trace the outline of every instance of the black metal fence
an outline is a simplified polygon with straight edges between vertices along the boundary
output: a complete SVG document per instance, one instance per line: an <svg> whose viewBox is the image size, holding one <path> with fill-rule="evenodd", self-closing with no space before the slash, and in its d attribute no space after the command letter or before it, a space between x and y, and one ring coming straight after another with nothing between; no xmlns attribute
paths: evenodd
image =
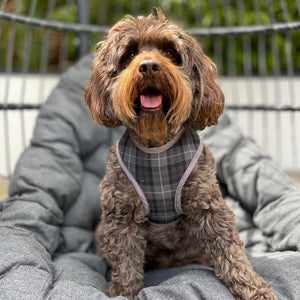
<svg viewBox="0 0 300 300"><path fill-rule="evenodd" d="M220 77L220 84L225 93L228 113L239 124L246 134L254 137L278 162L285 169L300 169L300 120L300 0L291 1L277 0L173 0L156 1L116 0L112 1L84 0L5 0L0 2L0 176L9 177L12 173L17 157L29 143L38 110L57 81L60 73L64 71L80 57L93 50L96 42L102 39L112 24L127 14L148 14L154 6L160 7L169 18L178 23L198 39L204 50L216 63Z"/></svg>

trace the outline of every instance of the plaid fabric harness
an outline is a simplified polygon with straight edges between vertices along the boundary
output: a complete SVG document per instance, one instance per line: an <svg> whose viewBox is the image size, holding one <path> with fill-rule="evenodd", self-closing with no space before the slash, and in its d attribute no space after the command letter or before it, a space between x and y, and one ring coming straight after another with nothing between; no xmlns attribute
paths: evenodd
<svg viewBox="0 0 300 300"><path fill-rule="evenodd" d="M120 140L117 145L117 157L122 168L135 188L143 203L146 215L148 216L149 222L156 224L168 224L177 221L184 215L181 206L181 194L183 186L198 160L203 148L203 142L199 135L195 132L189 131L180 131L168 144L155 148L146 148L137 146L126 131Z"/></svg>

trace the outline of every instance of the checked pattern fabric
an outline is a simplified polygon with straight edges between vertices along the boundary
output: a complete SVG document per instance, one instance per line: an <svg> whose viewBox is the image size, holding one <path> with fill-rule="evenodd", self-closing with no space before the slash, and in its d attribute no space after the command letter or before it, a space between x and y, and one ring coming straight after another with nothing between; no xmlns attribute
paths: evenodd
<svg viewBox="0 0 300 300"><path fill-rule="evenodd" d="M121 166L136 190L142 201L145 208L146 215L151 223L160 224L168 224L179 220L183 215L181 207L181 191L186 180L195 166L203 148L203 144L202 140L196 132L188 131L181 131L169 142L161 147L153 148L146 148L140 147L133 142L127 130L117 144L117 155Z"/></svg>

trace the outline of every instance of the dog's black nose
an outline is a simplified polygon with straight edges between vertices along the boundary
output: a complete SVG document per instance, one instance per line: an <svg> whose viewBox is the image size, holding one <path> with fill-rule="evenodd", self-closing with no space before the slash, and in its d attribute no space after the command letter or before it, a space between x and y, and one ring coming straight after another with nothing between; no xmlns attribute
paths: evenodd
<svg viewBox="0 0 300 300"><path fill-rule="evenodd" d="M156 76L158 72L162 71L161 70L161 66L160 63L155 60L151 60L153 59L149 60L145 60L140 63L139 68L139 72L145 76L145 77L152 78Z"/></svg>

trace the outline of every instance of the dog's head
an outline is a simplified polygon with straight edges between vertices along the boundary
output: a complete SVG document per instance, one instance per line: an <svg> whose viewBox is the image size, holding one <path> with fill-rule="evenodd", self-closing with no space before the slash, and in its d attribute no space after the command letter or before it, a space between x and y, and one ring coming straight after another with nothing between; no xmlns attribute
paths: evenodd
<svg viewBox="0 0 300 300"><path fill-rule="evenodd" d="M114 127L123 124L134 131L145 140L151 140L164 141L167 135L174 134L181 128L199 130L216 123L224 108L224 97L222 92L215 82L216 72L215 66L212 62L203 52L198 42L177 26L168 21L160 11L156 10L147 17L126 17L111 29L106 40L99 44L99 50L93 65L93 72L90 80L87 84L85 92L85 102L89 105L93 119L97 122L109 127Z"/></svg>

